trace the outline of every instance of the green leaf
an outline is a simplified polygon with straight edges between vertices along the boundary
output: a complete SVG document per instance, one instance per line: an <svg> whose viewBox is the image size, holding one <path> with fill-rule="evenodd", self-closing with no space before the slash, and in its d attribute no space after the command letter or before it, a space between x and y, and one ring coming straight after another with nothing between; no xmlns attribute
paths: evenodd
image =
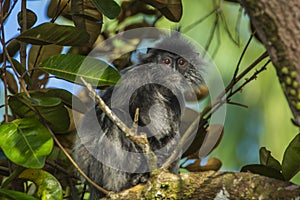
<svg viewBox="0 0 300 200"><path fill-rule="evenodd" d="M58 45L52 44L51 45L43 46L41 49L41 46L37 45L32 45L29 51L28 56L28 64L29 70L32 70L35 63L36 61L36 66L37 66L48 57L56 55L61 53L63 47ZM38 57L38 60L35 59Z"/></svg>
<svg viewBox="0 0 300 200"><path fill-rule="evenodd" d="M12 57L12 61L14 66L19 74L19 75L23 77L27 85L28 84L30 86L32 85L32 81L28 73L24 67L23 65L13 58Z"/></svg>
<svg viewBox="0 0 300 200"><path fill-rule="evenodd" d="M67 2L70 0L50 0L47 9L47 14L48 18L53 18L57 17L57 11L61 11L61 12L60 16L65 17L67 19L72 20L72 19L69 13L70 13L71 7L74 5L70 5L74 3L74 1L71 3ZM83 1L81 0L80 0L81 2ZM77 2L76 0L75 2Z"/></svg>
<svg viewBox="0 0 300 200"><path fill-rule="evenodd" d="M182 4L181 0L143 0L144 2L149 4L151 5L160 11L162 15L163 15L168 19L174 22L179 22L182 16Z"/></svg>
<svg viewBox="0 0 300 200"><path fill-rule="evenodd" d="M61 186L59 182L54 176L47 172L43 170L39 169L25 169L19 176L19 178L25 179L34 182L37 186L38 190L37 190L36 194L39 199L55 200L59 200L63 199L63 191Z"/></svg>
<svg viewBox="0 0 300 200"><path fill-rule="evenodd" d="M72 14L71 12L73 18L74 17L79 17L86 20L93 22L97 24L103 24L103 20L98 19L92 16L86 14L76 13Z"/></svg>
<svg viewBox="0 0 300 200"><path fill-rule="evenodd" d="M262 175L265 176L273 178L280 180L285 180L283 176L280 172L275 169L271 167L268 167L264 165L256 164L252 164L254 165L248 165L244 166L241 170L241 172L249 172Z"/></svg>
<svg viewBox="0 0 300 200"><path fill-rule="evenodd" d="M109 18L112 19L116 18L120 13L120 7L115 1L111 0L91 0L92 2L99 11Z"/></svg>
<svg viewBox="0 0 300 200"><path fill-rule="evenodd" d="M65 90L61 89L49 89L46 93L45 95L49 97L57 97L61 99L65 105L72 109L73 109L82 113L84 113L89 110L83 102L76 96L75 96L71 93Z"/></svg>
<svg viewBox="0 0 300 200"><path fill-rule="evenodd" d="M33 83L30 89L34 90L35 89L39 89L45 85L46 85L49 79L48 78L48 74L43 71L39 70L34 70L33 71L34 66L38 66L43 61L47 58L54 55L60 54L63 48L63 46L55 45L56 44L52 44L50 45L42 46L42 47L38 45L32 45L30 48L28 55L28 71L32 70L31 73L31 79Z"/></svg>
<svg viewBox="0 0 300 200"><path fill-rule="evenodd" d="M46 156L50 154L53 147L53 141L51 136L47 129L35 118L25 118L21 119L17 119L11 122L5 123L0 126L0 146L3 151L8 158L13 162L24 167L31 168L42 168L45 162Z"/></svg>
<svg viewBox="0 0 300 200"><path fill-rule="evenodd" d="M263 165L274 168L275 169L278 171L281 171L282 169L280 162L274 158L271 154L271 151L268 151L265 147L261 147L263 148L260 148L260 153L259 151L260 157L260 163Z"/></svg>
<svg viewBox="0 0 300 200"><path fill-rule="evenodd" d="M89 34L90 38L88 45L88 47L92 48L93 45L97 39L101 31L103 20L102 13L98 11L98 10L92 2L88 0L89 1L84 0L86 1L76 1L72 3L71 11L72 19L76 27L82 28L84 30ZM91 50L87 49L87 53Z"/></svg>
<svg viewBox="0 0 300 200"><path fill-rule="evenodd" d="M41 69L49 73L54 75L59 78L75 83L81 84L79 77L83 77L87 82L94 86L105 86L112 85L116 84L120 77L119 73L116 69L105 62L91 57L87 57L79 55L71 54L67 54L63 55L58 55L51 57L43 62L39 67Z"/></svg>
<svg viewBox="0 0 300 200"><path fill-rule="evenodd" d="M37 118L37 113L36 115L35 109L37 109L53 131L57 133L62 133L67 132L70 124L70 120L68 111L64 106L61 99L56 97L51 97L45 96L46 92L39 92L35 91L30 93L32 98L28 98L24 93L20 93L9 98L9 105L12 110L12 112L22 118L27 117L33 117Z"/></svg>
<svg viewBox="0 0 300 200"><path fill-rule="evenodd" d="M14 39L7 45L7 49L10 56L12 57L18 52L20 48L20 44L18 40ZM0 63L4 62L3 61L3 51L0 55Z"/></svg>
<svg viewBox="0 0 300 200"><path fill-rule="evenodd" d="M84 30L72 26L60 25L52 23L44 23L40 25L31 29L25 31L20 35L15 39L17 39L21 41L36 45L43 45L54 44L66 46L84 46L89 40L89 35Z"/></svg>
<svg viewBox="0 0 300 200"><path fill-rule="evenodd" d="M15 200L39 200L31 196L24 193L12 190L0 189L0 199L4 199Z"/></svg>
<svg viewBox="0 0 300 200"><path fill-rule="evenodd" d="M31 10L30 9L26 9L27 26L27 29L31 28L36 22L37 21L37 17L35 13ZM18 23L21 28L23 25L22 11L21 10L18 14Z"/></svg>
<svg viewBox="0 0 300 200"><path fill-rule="evenodd" d="M31 106L36 107L44 107L46 108L58 106L62 102L61 99L53 97L44 97L34 98L30 97L32 98L27 97L24 95L23 97L26 101L30 103Z"/></svg>
<svg viewBox="0 0 300 200"><path fill-rule="evenodd" d="M1 73L0 77L4 84L5 79L4 81L4 76L5 74L6 82L9 92L12 94L14 94L18 93L18 85L16 79L14 75L8 71L3 72L1 69L0 72Z"/></svg>
<svg viewBox="0 0 300 200"><path fill-rule="evenodd" d="M289 180L300 171L300 134L298 134L290 143L286 149L284 153L282 164L282 173L286 180Z"/></svg>

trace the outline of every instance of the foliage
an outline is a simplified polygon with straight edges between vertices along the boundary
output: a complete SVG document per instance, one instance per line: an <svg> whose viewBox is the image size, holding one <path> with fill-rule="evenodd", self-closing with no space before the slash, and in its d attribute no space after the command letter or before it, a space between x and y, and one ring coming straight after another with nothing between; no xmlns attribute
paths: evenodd
<svg viewBox="0 0 300 200"><path fill-rule="evenodd" d="M181 0L173 0L171 4L161 0L150 1L146 0L138 1L123 1L119 3L112 0L107 1L99 0L66 0L51 0L47 13L50 21L35 25L38 17L35 12L26 8L26 1L22 1L22 7L17 17L20 28L19 35L8 41L4 41L5 35L2 30L1 41L3 50L0 56L1 68L1 79L4 85L4 94L5 104L0 108L5 109L5 120L0 126L0 146L5 155L0 161L0 165L10 169L0 174L1 180L8 176L8 181L3 181L0 188L0 196L9 199L61 199L70 196L79 197L81 193L86 192L82 188L82 183L70 173L74 168L62 153L63 149L55 149L54 144L58 136L60 143L68 143L73 141L74 133L73 118L70 114L71 109L83 113L88 109L84 102L66 90L46 87L51 76L77 84L83 84L75 77L82 77L96 87L101 88L116 84L120 77L119 70L129 65L130 55L119 58L113 63L109 63L86 56L95 45L118 32L135 28L158 26L166 20L176 23L181 21L184 9ZM285 150L284 157L281 164L263 147L260 152L261 164L245 166L241 171L250 171L283 180L289 180L300 170L299 161L299 136L298 134ZM207 132L207 125L212 106L203 120L195 144L185 156L189 159L196 159L195 164L188 164L186 169L197 171L211 169L218 170L222 163L216 159L211 159L206 167L200 166L200 156L195 156L203 142ZM211 30L207 34L212 36L208 40L205 46L206 50L210 49L215 31L220 31L220 20L224 27L223 31L233 43L239 44L239 34L233 35L226 21L225 15L220 4L213 1L214 6L211 12L191 26L195 26L214 14L216 17ZM238 66L226 92L229 97L220 96L229 103L235 104L230 98L256 77L259 73L265 69L267 63L244 82L240 83L247 73L242 76L238 76ZM12 16L11 11L15 9L16 1L5 0L1 5L1 28L5 30L8 17ZM27 182L32 181L36 186L33 196L27 194L31 186L24 188L22 184L18 184L19 187L12 187L16 180ZM63 25L56 22L58 18L67 23ZM213 55L217 53L218 48L214 48ZM64 147L69 149L72 145L68 144ZM110 27L104 27L105 21ZM26 49L30 50L26 58ZM16 59L18 54L21 59ZM11 163L8 167L7 160ZM187 26L185 30L191 30ZM20 173L17 169L22 169Z"/></svg>

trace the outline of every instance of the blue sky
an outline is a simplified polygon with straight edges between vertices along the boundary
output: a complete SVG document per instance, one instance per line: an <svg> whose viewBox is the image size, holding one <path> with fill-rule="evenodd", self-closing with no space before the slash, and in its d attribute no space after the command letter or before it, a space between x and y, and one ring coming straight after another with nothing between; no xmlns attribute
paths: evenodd
<svg viewBox="0 0 300 200"><path fill-rule="evenodd" d="M17 20L17 15L18 13L21 9L21 0L18 0L12 12L5 23L4 27L5 35L5 40L7 41L15 37L19 34L19 26ZM26 7L34 12L35 12L38 17L37 21L34 26L38 25L45 22L49 22L51 20L46 16L47 10L47 6L50 1L46 0L47 1L41 0L30 0L25 3L27 3ZM72 91L73 85L64 81L58 79L52 78L49 82L48 86L53 87L62 87L69 90L70 91ZM0 105L4 105L3 85L2 81L0 81ZM0 108L0 121L2 121L3 120L4 108ZM15 58L19 60L19 56L17 54ZM1 48L1 53L2 51L2 46Z"/></svg>
<svg viewBox="0 0 300 200"><path fill-rule="evenodd" d="M18 0L16 5L11 14L7 20L5 24L5 31L6 41L16 36L18 32L18 28L19 28L17 21L17 15L18 13L21 9L21 0ZM38 20L35 25L36 25L49 20L49 19L46 15L46 8L49 2L48 0L44 1L38 0L34 0L32 1L27 1L27 8L33 11L37 14L38 18Z"/></svg>

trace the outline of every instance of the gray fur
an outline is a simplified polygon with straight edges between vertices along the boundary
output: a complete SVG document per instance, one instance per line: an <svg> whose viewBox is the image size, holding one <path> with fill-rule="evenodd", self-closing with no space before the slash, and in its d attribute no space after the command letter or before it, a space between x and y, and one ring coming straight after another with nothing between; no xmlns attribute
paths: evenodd
<svg viewBox="0 0 300 200"><path fill-rule="evenodd" d="M104 100L112 109L121 120L130 127L132 126L132 121L136 108L140 108L138 133L144 131L147 135L152 151L154 151L158 159L158 167L160 167L172 153L181 136L180 129L180 119L183 112L184 98L181 91L196 87L204 83L201 77L201 63L196 52L191 45L181 38L177 36L172 36L164 39L153 48L140 58L140 64L133 66L122 71L123 75L119 84L113 87L108 88L103 97ZM79 165L89 177L101 186L108 190L118 192L124 189L129 188L141 182L146 181L149 175L149 171L146 158L142 153L141 149L126 137L97 106L86 114L78 130L78 135L74 149L74 157ZM92 187L90 187L91 194L90 199L97 199L103 196L101 193ZM181 56L181 52L183 58L189 62L184 68L180 68L176 63ZM175 161L171 171L178 174L179 159ZM163 57L168 57L172 59L173 65L167 65L162 62ZM180 50L177 54L171 51L173 49Z"/></svg>

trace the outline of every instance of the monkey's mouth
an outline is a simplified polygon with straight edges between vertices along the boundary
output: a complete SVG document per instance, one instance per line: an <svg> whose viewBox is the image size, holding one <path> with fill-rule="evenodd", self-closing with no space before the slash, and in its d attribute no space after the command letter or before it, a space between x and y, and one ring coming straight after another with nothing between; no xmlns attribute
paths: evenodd
<svg viewBox="0 0 300 200"><path fill-rule="evenodd" d="M208 88L206 86L202 85L198 87L194 87L193 90L185 91L184 94L185 100L188 102L192 102L199 101L206 97L208 94Z"/></svg>

